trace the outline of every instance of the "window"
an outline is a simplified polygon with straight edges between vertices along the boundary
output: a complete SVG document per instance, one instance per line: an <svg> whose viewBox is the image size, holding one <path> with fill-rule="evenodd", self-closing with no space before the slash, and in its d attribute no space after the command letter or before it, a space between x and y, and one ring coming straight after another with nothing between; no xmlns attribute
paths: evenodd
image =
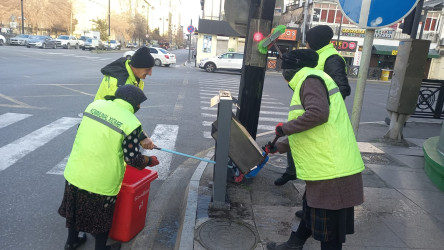
<svg viewBox="0 0 444 250"><path fill-rule="evenodd" d="M210 35L204 35L203 44L203 52L206 53L211 53L212 41L212 36Z"/></svg>
<svg viewBox="0 0 444 250"><path fill-rule="evenodd" d="M151 54L158 54L158 51L157 50L153 48L149 48Z"/></svg>
<svg viewBox="0 0 444 250"><path fill-rule="evenodd" d="M339 9L336 14L335 23L341 23L342 15L342 13Z"/></svg>
<svg viewBox="0 0 444 250"><path fill-rule="evenodd" d="M243 59L243 54L236 53L235 55L234 53L234 59Z"/></svg>
<svg viewBox="0 0 444 250"><path fill-rule="evenodd" d="M320 22L326 22L327 16L327 10L323 9L322 11L321 9L321 15Z"/></svg>

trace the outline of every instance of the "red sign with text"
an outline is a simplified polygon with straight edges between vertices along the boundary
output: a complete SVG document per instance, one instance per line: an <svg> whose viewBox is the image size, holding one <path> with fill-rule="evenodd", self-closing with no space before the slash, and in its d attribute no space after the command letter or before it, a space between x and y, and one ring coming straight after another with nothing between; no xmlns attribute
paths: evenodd
<svg viewBox="0 0 444 250"><path fill-rule="evenodd" d="M356 41L349 41L339 40L339 42L336 40L331 40L331 43L333 43L335 48L339 51L346 51L355 52L358 45L358 42Z"/></svg>

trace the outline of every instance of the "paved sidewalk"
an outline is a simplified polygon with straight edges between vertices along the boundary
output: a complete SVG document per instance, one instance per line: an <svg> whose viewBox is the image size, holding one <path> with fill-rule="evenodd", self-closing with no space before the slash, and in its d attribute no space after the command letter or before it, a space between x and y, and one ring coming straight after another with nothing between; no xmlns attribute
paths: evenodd
<svg viewBox="0 0 444 250"><path fill-rule="evenodd" d="M382 123L374 123L360 124L358 140L361 152L366 168L363 174L365 203L355 208L355 234L348 236L343 249L443 249L444 239L444 193L434 186L424 172L424 162L422 143L430 137L440 135L441 122L424 122L420 120L411 120L404 129L407 144L394 144L381 139L389 127ZM202 162L197 168L188 187L187 203L182 226L177 238L176 249L266 249L265 244L270 241L283 242L288 239L292 225L298 225L299 219L295 218L294 213L301 208L301 199L304 189L304 182L299 180L292 181L279 188L272 183L286 170L286 155L273 155L258 176L241 184L227 183L227 199L230 205L230 211L213 211L208 208L212 193L213 165ZM320 243L310 238L303 249L320 249ZM258 145L263 145L274 138L274 134L257 138ZM213 157L211 152L207 157Z"/></svg>

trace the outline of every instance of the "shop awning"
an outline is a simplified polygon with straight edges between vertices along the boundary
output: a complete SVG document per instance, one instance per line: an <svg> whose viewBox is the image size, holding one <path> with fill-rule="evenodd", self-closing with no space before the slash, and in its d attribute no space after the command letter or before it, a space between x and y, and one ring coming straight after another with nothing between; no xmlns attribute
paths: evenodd
<svg viewBox="0 0 444 250"><path fill-rule="evenodd" d="M396 55L398 51L398 46L382 45L373 45L372 52L372 54L387 55ZM428 53L428 58L438 58L440 57L439 53L435 50L434 49L430 49Z"/></svg>

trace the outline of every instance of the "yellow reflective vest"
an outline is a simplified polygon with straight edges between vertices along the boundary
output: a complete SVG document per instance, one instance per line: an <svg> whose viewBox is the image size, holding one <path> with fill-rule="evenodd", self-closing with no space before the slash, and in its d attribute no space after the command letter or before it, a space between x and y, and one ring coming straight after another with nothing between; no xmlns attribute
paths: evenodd
<svg viewBox="0 0 444 250"><path fill-rule="evenodd" d="M295 164L298 179L313 181L332 179L352 175L360 172L364 170L364 166L344 102L337 86L333 80L324 71L306 67L299 70L288 84L294 91L290 106L288 121L295 120L305 112L300 99L300 90L303 83L307 77L312 76L323 79L328 91L330 101L328 122L302 132L288 135L289 142L293 159Z"/></svg>
<svg viewBox="0 0 444 250"><path fill-rule="evenodd" d="M78 129L71 153L68 160L64 173L64 177L68 182L81 189L94 193L109 196L117 195L120 189L125 171L125 165L123 159L123 155L122 144L125 137L131 135L132 132L142 124L139 121L133 113L133 108L131 104L121 99L116 99L112 101L99 100L92 103L84 110L84 115ZM137 134L133 136L137 139Z"/></svg>
<svg viewBox="0 0 444 250"><path fill-rule="evenodd" d="M329 57L333 55L337 55L343 59L345 63L346 66L347 64L345 60L338 52L334 47L335 46L331 43L316 51L318 53L319 57L318 63L315 69L318 69L324 71L324 66L326 61ZM344 69L347 71L347 68Z"/></svg>
<svg viewBox="0 0 444 250"><path fill-rule="evenodd" d="M114 96L116 91L118 87L118 81L116 78L106 75L103 78L95 97L94 101L97 100L104 100L106 95L113 96ZM138 87L142 90L143 90L144 86L144 82L141 80L137 81L137 80L129 64L130 60L126 60L125 65L127 71L129 75L127 79L125 84L132 84Z"/></svg>

